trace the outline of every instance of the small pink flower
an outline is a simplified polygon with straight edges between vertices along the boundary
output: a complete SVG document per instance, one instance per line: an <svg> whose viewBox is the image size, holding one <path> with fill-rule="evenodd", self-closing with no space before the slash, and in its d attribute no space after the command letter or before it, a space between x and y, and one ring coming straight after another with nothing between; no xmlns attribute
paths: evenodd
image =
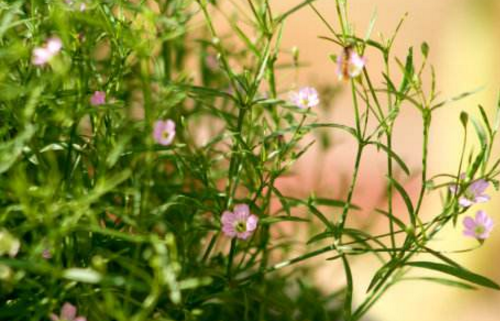
<svg viewBox="0 0 500 321"><path fill-rule="evenodd" d="M290 95L290 99L293 104L303 109L317 106L320 102L318 93L315 88L309 87L303 87L297 92L292 92Z"/></svg>
<svg viewBox="0 0 500 321"><path fill-rule="evenodd" d="M337 57L337 72L339 80L345 80L358 77L362 72L366 64L366 59L358 55L356 51L350 46L344 48L342 54Z"/></svg>
<svg viewBox="0 0 500 321"><path fill-rule="evenodd" d="M472 182L463 193L459 198L459 202L460 206L465 207L469 207L475 204L479 203L483 203L489 201L490 199L489 195L485 194L485 190L489 187L489 183L483 179L479 179ZM450 186L450 191L454 194L458 193L456 185ZM464 173L460 177L465 178Z"/></svg>
<svg viewBox="0 0 500 321"><path fill-rule="evenodd" d="M86 317L80 316L76 316L77 312L77 308L71 304L67 302L66 302L61 309L60 314L60 316L53 314L50 315L50 319L53 321L87 321Z"/></svg>
<svg viewBox="0 0 500 321"><path fill-rule="evenodd" d="M176 132L175 125L174 121L168 119L165 121L159 120L155 122L153 132L153 138L158 144L166 146L171 144L175 136Z"/></svg>
<svg viewBox="0 0 500 321"><path fill-rule="evenodd" d="M47 248L45 248L42 253L42 258L47 260L52 258L52 254L50 250Z"/></svg>
<svg viewBox="0 0 500 321"><path fill-rule="evenodd" d="M47 63L57 54L58 54L62 47L62 41L56 37L52 37L47 40L44 46L34 48L32 55L32 63L37 66L41 66Z"/></svg>
<svg viewBox="0 0 500 321"><path fill-rule="evenodd" d="M226 211L224 212L221 219L222 225L222 230L225 235L231 238L237 237L237 238L245 240L256 230L258 223L258 216L251 214L248 205L244 204L239 204L234 206L234 212Z"/></svg>
<svg viewBox="0 0 500 321"><path fill-rule="evenodd" d="M480 210L476 213L475 220L471 217L465 217L463 221L464 229L463 234L466 236L475 238L479 240L483 240L487 239L490 235L491 231L493 230L494 224L493 220L487 215L485 211Z"/></svg>
<svg viewBox="0 0 500 321"><path fill-rule="evenodd" d="M74 10L76 2L71 0L67 0L65 1L66 3L70 8ZM80 13L81 12L82 12L86 10L86 4L83 2L81 2L79 6Z"/></svg>
<svg viewBox="0 0 500 321"><path fill-rule="evenodd" d="M90 100L91 105L96 106L102 105L106 103L106 93L103 91L95 91L91 97Z"/></svg>

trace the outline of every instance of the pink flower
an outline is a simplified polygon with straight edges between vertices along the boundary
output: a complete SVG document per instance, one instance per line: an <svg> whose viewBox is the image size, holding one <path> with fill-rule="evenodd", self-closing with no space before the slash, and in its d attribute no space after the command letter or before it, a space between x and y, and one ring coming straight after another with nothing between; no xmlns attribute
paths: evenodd
<svg viewBox="0 0 500 321"><path fill-rule="evenodd" d="M159 120L155 122L153 132L153 137L154 139L158 144L166 146L171 144L176 134L175 125L174 121L173 121L169 119L165 121Z"/></svg>
<svg viewBox="0 0 500 321"><path fill-rule="evenodd" d="M358 77L361 74L366 63L366 59L358 55L356 51L350 46L345 47L341 55L338 56L337 61L337 72L339 80L345 80Z"/></svg>
<svg viewBox="0 0 500 321"><path fill-rule="evenodd" d="M106 103L106 93L103 91L95 91L91 97L90 100L91 105L96 106L102 105Z"/></svg>
<svg viewBox="0 0 500 321"><path fill-rule="evenodd" d="M466 236L475 238L479 240L484 240L488 238L490 234L493 229L494 223L492 219L487 215L485 211L480 210L476 213L475 220L471 217L465 217L463 221L464 229L463 234Z"/></svg>
<svg viewBox="0 0 500 321"><path fill-rule="evenodd" d="M58 37L54 37L48 39L46 43L41 47L37 47L33 50L32 57L32 63L37 66L41 66L47 63L61 50L62 46L62 42Z"/></svg>
<svg viewBox="0 0 500 321"><path fill-rule="evenodd" d="M472 182L462 194L459 199L459 204L463 207L469 207L475 204L479 203L483 203L489 201L490 199L489 195L483 193L488 188L489 184L485 179L479 179ZM453 194L457 194L457 186L453 185L454 186L450 186L450 190ZM465 179L465 174L461 176Z"/></svg>
<svg viewBox="0 0 500 321"><path fill-rule="evenodd" d="M223 214L221 219L222 225L222 230L225 235L231 238L236 237L245 240L256 230L258 223L258 216L251 214L248 205L244 204L239 204L234 206L234 212L226 211Z"/></svg>
<svg viewBox="0 0 500 321"><path fill-rule="evenodd" d="M47 248L45 248L42 253L42 258L46 259L47 260L52 258L52 254L50 250Z"/></svg>
<svg viewBox="0 0 500 321"><path fill-rule="evenodd" d="M320 102L318 93L315 88L309 87L303 87L297 92L292 92L290 95L290 99L293 104L303 109L317 106Z"/></svg>
<svg viewBox="0 0 500 321"><path fill-rule="evenodd" d="M74 10L75 6L75 1L69 0L67 0L65 1L68 6L72 9ZM83 2L81 2L79 6L80 13L81 12L82 12L86 10L86 4Z"/></svg>
<svg viewBox="0 0 500 321"><path fill-rule="evenodd" d="M76 317L77 312L77 308L71 304L67 302L66 302L61 309L60 314L60 316L53 314L50 315L50 319L53 321L87 321L86 317L80 316Z"/></svg>

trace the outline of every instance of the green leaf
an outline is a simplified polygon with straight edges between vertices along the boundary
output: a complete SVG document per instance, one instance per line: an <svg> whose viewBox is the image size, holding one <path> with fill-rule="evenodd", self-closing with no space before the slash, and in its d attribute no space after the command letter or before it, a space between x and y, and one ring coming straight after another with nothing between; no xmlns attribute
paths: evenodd
<svg viewBox="0 0 500 321"><path fill-rule="evenodd" d="M345 255L341 256L343 263L344 268L347 284L345 296L343 312L345 321L346 320L351 320L352 310L353 288L353 281L351 269L348 261Z"/></svg>
<svg viewBox="0 0 500 321"><path fill-rule="evenodd" d="M438 103L431 108L431 110L434 110L442 107L450 103L452 103L461 100L478 92L482 90L482 87L472 91L466 92L464 92L456 96L446 100Z"/></svg>
<svg viewBox="0 0 500 321"><path fill-rule="evenodd" d="M394 222L401 230L406 230L407 226L405 225L403 221L400 220L400 219L393 215L391 215L386 211L376 208L375 211L383 215Z"/></svg>
<svg viewBox="0 0 500 321"><path fill-rule="evenodd" d="M325 198L313 198L312 201L314 204L318 205L334 207L343 208L345 207L346 203L345 201L333 199ZM362 209L357 205L353 204L349 204L349 209L358 210Z"/></svg>
<svg viewBox="0 0 500 321"><path fill-rule="evenodd" d="M415 262L409 262L405 264L408 266L417 267L436 271L451 275L474 284L493 289L500 290L500 286L493 281L485 277L456 266L452 266L439 263L422 261L417 261Z"/></svg>
<svg viewBox="0 0 500 321"><path fill-rule="evenodd" d="M467 283L462 282L458 281L441 278L427 277L409 277L400 279L402 281L414 281L412 280L421 281L428 281L440 284L447 286L457 287L458 288L468 290L477 290L477 288Z"/></svg>
<svg viewBox="0 0 500 321"><path fill-rule="evenodd" d="M308 204L308 208L310 212L323 222L324 225L330 230L334 230L334 227L332 223L326 218L322 212L317 209L314 205L310 204Z"/></svg>
<svg viewBox="0 0 500 321"><path fill-rule="evenodd" d="M488 134L490 138L493 136L493 130L490 123L487 115L484 109L480 104L479 107L480 113L484 123L485 124L488 131Z"/></svg>
<svg viewBox="0 0 500 321"><path fill-rule="evenodd" d="M322 240L328 238L335 237L334 232L330 231L327 230L327 231L322 232L311 237L306 243L308 245Z"/></svg>
<svg viewBox="0 0 500 321"><path fill-rule="evenodd" d="M91 269L77 268L69 268L71 269L66 269L63 273L63 278L67 278L66 279L84 283L97 283L101 281L102 277L102 275L96 271Z"/></svg>
<svg viewBox="0 0 500 321"><path fill-rule="evenodd" d="M382 149L394 160L395 160L402 169L407 175L410 175L410 171L408 167L401 157L392 150L390 149L385 145L379 142L369 142L366 144L370 145L374 145Z"/></svg>
<svg viewBox="0 0 500 321"><path fill-rule="evenodd" d="M471 120L474 126L476 133L481 144L481 146L486 146L488 142L488 141L485 129L484 128L478 121L473 118L471 118Z"/></svg>
<svg viewBox="0 0 500 321"><path fill-rule="evenodd" d="M261 225L268 225L285 221L292 222L310 222L310 220L294 216L282 215L281 216L277 216L267 217L260 220Z"/></svg>
<svg viewBox="0 0 500 321"><path fill-rule="evenodd" d="M21 154L23 149L25 145L31 138L35 132L34 126L28 125L25 130L21 132L13 139L9 141L0 144L0 173L3 173L10 169L16 162Z"/></svg>
<svg viewBox="0 0 500 321"><path fill-rule="evenodd" d="M375 293L379 287L389 278L392 273L399 265L399 261L394 259L392 259L385 264L376 272L369 285L366 292L368 292L374 289Z"/></svg>
<svg viewBox="0 0 500 321"><path fill-rule="evenodd" d="M404 69L404 77L399 90L400 93L406 93L408 90L412 81L413 75L414 77L413 55L413 49L414 48L410 47L408 53Z"/></svg>
<svg viewBox="0 0 500 321"><path fill-rule="evenodd" d="M402 185L394 179L390 177L387 177L387 178L391 184L395 187L398 192L402 197L406 206L413 226L416 226L416 219L414 211L414 207L410 198L408 194Z"/></svg>

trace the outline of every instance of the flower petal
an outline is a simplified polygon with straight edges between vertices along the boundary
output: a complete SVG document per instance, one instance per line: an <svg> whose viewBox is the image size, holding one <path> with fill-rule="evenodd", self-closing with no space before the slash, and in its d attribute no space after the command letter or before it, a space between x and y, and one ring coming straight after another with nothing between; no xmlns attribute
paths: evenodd
<svg viewBox="0 0 500 321"><path fill-rule="evenodd" d="M246 204L238 204L234 206L234 210L233 210L237 220L246 221L248 217L250 214L250 210L248 205Z"/></svg>
<svg viewBox="0 0 500 321"><path fill-rule="evenodd" d="M71 304L67 302L63 305L63 306L61 310L61 319L65 320L66 321L73 321L76 315L77 310L76 307Z"/></svg>
<svg viewBox="0 0 500 321"><path fill-rule="evenodd" d="M233 225L234 222L236 218L234 214L235 213L233 213L229 211L224 211L221 218L221 222L225 225Z"/></svg>
<svg viewBox="0 0 500 321"><path fill-rule="evenodd" d="M227 237L234 238L237 234L236 230L235 230L233 225L224 225L222 229L223 232Z"/></svg>
<svg viewBox="0 0 500 321"><path fill-rule="evenodd" d="M463 224L466 229L468 229L472 230L476 227L476 223L474 219L471 217L465 217L463 221Z"/></svg>
<svg viewBox="0 0 500 321"><path fill-rule="evenodd" d="M60 321L59 317L56 315L52 313L51 312L50 316L49 316L52 321Z"/></svg>
<svg viewBox="0 0 500 321"><path fill-rule="evenodd" d="M464 236L476 238L476 233L472 230L467 230L469 229L465 230L464 229L463 234Z"/></svg>
<svg viewBox="0 0 500 321"><path fill-rule="evenodd" d="M473 203L473 202L465 197L460 197L459 200L459 205L463 207L469 207L474 204Z"/></svg>
<svg viewBox="0 0 500 321"><path fill-rule="evenodd" d="M476 225L485 225L483 224L487 221L488 217L485 211L481 210L480 210L476 212L475 221Z"/></svg>
<svg viewBox="0 0 500 321"><path fill-rule="evenodd" d="M237 237L243 240L244 240L248 239L251 235L252 233L248 231L243 232L237 233Z"/></svg>
<svg viewBox="0 0 500 321"><path fill-rule="evenodd" d="M486 180L482 179L478 179L471 184L469 188L471 192L472 192L476 195L481 194L488 188L489 184Z"/></svg>
<svg viewBox="0 0 500 321"><path fill-rule="evenodd" d="M246 225L246 227L247 231L252 232L257 228L259 218L255 215L250 215L247 220Z"/></svg>
<svg viewBox="0 0 500 321"><path fill-rule="evenodd" d="M49 39L48 38L46 45L47 50L53 55L57 53L61 50L62 46L62 40L56 37L54 37Z"/></svg>
<svg viewBox="0 0 500 321"><path fill-rule="evenodd" d="M475 203L484 203L489 201L490 200L490 196L485 194L477 196L476 196L474 200Z"/></svg>

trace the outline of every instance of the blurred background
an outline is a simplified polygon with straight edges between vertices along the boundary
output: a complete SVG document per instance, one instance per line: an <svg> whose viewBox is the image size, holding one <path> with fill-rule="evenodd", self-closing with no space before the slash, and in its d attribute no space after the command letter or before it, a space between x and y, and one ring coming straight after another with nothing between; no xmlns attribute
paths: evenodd
<svg viewBox="0 0 500 321"><path fill-rule="evenodd" d="M500 49L500 0L397 0L357 0L349 2L350 18L358 35L364 36L374 12L377 16L372 39L381 40L379 33L389 37L402 17L408 15L396 41L394 54L403 61L410 45L419 53L420 44L425 41L430 45L430 61L436 70L438 88L443 99L480 88L480 92L440 110L433 119L430 152L430 175L443 172L452 173L456 171L463 131L459 119L460 111L465 110L475 115L478 104L484 105L492 118L500 88L500 61L497 56ZM373 308L367 320L398 321L439 321L500 320L500 293L489 290L467 291L419 281L401 283L392 288ZM297 78L285 73L282 81L293 87L312 85L339 91L332 103L324 102L320 118L348 124L352 123L352 105L349 92L336 80L335 67L329 58L329 54L338 54L339 48L317 37L321 35L329 36L328 30L309 7L292 16L286 25L283 48L289 49L295 46L299 48L301 60L307 64ZM354 142L341 137L332 136L332 146L326 154L318 149L309 153L296 169L301 181L290 179L282 187L306 195L311 191L331 197L343 197L343 184L350 178L355 148ZM417 173L420 167L421 157L421 120L419 114L409 106L404 107L402 116L396 126L395 149ZM355 194L355 203L369 210L383 201L385 160L374 152L365 157L361 173L361 180ZM474 271L500 282L499 256L500 248L500 229L482 247L469 253L449 255ZM457 250L476 246L477 242L463 238L461 225L442 234L442 239L433 242L432 247L436 249ZM359 282L355 295L359 303L364 295L367 284L378 266L374 260L358 259L354 273ZM343 272L340 266L323 262L317 281L327 290L343 283ZM496 221L500 221L500 194L490 187L491 202L470 210L470 216L478 209L485 209ZM316 6L333 26L338 28L335 10L335 0L321 1ZM368 52L368 68L376 82L380 81L381 57L370 57ZM276 12L287 10L301 1L274 1ZM439 196L425 204L424 212L431 214L439 210ZM368 210L351 219L360 225L372 215ZM405 182L406 187L415 191L421 182L416 179ZM496 146L497 157L500 146Z"/></svg>

